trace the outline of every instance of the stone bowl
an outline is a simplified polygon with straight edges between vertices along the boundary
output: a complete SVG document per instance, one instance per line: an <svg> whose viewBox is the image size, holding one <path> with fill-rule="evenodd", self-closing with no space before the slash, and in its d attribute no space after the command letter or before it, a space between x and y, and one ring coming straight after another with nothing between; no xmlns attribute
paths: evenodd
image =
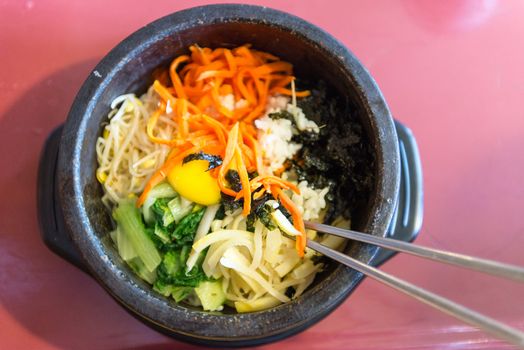
<svg viewBox="0 0 524 350"><path fill-rule="evenodd" d="M338 123L344 131L357 125L364 131L362 150L368 152L369 161L365 175L372 179L370 186L353 194L362 199L352 210L354 229L378 236L385 236L394 211L399 187L399 158L398 141L391 114L379 89L369 73L348 49L321 29L295 16L263 7L243 5L210 5L186 10L171 14L143 27L124 40L105 56L87 78L75 99L64 127L59 147L59 154L56 171L57 177L58 204L64 215L66 229L89 271L104 288L126 309L149 325L176 338L200 344L219 346L238 346L255 345L277 340L301 331L319 321L340 305L364 278L361 274L349 268L331 263L303 295L287 303L264 311L240 314L234 312L212 313L174 302L153 291L151 287L136 276L120 258L108 235L112 227L110 215L101 202L102 189L96 179L95 172L97 165L95 145L114 98L126 92L142 93L152 83L151 74L155 68L166 65L176 56L186 52L190 44L213 47L231 47L250 42L254 48L272 53L294 65L296 76L311 82L325 81L331 95L336 96L341 106ZM351 243L344 252L365 263L372 264L378 248L365 244Z"/></svg>

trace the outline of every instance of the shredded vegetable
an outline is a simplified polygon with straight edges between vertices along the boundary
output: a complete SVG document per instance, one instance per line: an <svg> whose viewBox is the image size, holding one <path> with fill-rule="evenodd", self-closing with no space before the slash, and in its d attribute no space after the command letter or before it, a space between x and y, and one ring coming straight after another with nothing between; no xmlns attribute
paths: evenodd
<svg viewBox="0 0 524 350"><path fill-rule="evenodd" d="M169 68L170 87L163 85L159 80L155 80L153 88L160 98L158 108L150 117L147 123L147 134L152 142L171 147L170 155L162 167L156 171L147 183L137 202L138 206L142 206L152 188L164 180L169 172L187 156L194 153L203 152L221 157L223 161L215 174L221 192L243 202L242 214L247 217L250 213L252 199L257 199L267 192L272 193L274 197L282 201L287 210L292 214L294 227L300 234L297 238L297 252L303 257L306 238L302 217L291 201L282 191L287 188L299 194L299 189L292 183L270 173L263 165L253 121L265 111L268 97L275 93L300 97L309 95L309 91L296 92L285 87L294 81L292 74L292 65L266 53L251 49L248 44L231 50L223 48L213 50L193 45L190 49L191 54L176 57ZM174 138L166 139L158 137L155 130L159 117L169 111L177 126ZM228 170L235 170L240 177L241 191L233 190L225 177ZM224 92L233 94L237 102L226 106L221 96ZM249 174L255 172L260 175L250 179Z"/></svg>
<svg viewBox="0 0 524 350"><path fill-rule="evenodd" d="M272 307L300 296L324 267L316 252L306 248L306 239L314 239L333 247L343 247L344 241L337 237L326 237L304 228L304 220L322 220L328 209L326 200L330 187L312 185L300 176L301 163L306 161L305 152L310 150L305 140L318 138L320 129L297 104L297 98L308 96L310 91L296 91L292 65L271 54L255 50L249 45L232 48L211 49L193 45L186 54L176 57L168 67L158 68L153 72L154 82L143 96L128 94L116 98L96 147L98 161L97 178L104 188L104 202L111 211L116 227L110 235L122 260L160 295L211 311L220 311L226 306L235 307L238 312L256 311Z"/></svg>

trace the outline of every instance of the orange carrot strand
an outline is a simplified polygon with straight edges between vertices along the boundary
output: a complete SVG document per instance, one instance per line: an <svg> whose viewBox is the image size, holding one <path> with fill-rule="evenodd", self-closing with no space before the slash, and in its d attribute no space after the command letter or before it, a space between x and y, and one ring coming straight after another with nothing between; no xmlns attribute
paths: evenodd
<svg viewBox="0 0 524 350"><path fill-rule="evenodd" d="M187 98L180 78L176 70L180 64L189 60L189 56L185 55L183 55L178 57L174 60L170 66L170 76L174 87L176 91L177 97L183 98Z"/></svg>

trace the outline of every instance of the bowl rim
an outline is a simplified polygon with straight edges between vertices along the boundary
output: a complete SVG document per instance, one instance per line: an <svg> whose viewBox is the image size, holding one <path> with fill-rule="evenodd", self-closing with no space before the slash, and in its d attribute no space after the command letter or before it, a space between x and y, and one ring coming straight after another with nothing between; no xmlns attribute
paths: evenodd
<svg viewBox="0 0 524 350"><path fill-rule="evenodd" d="M125 276L108 255L91 222L86 207L80 182L81 158L84 137L89 117L108 84L133 54L162 39L177 31L214 23L243 22L252 24L276 26L297 35L302 40L307 40L337 59L337 63L346 69L352 78L355 86L362 91L366 109L378 138L377 167L379 171L375 199L371 209L374 214L369 223L369 233L384 236L393 213L399 186L399 153L396 133L390 111L381 92L370 74L349 50L329 34L314 25L291 14L261 6L222 4L195 7L170 14L155 21L138 30L122 41L104 57L85 81L75 99L68 116L60 144L58 167L59 200L64 214L66 227L92 274L107 291L130 311L162 329L190 340L202 340L208 343L235 342L252 345L295 333L320 320L336 308L362 280L363 275L340 265L332 274L340 278L328 278L297 299L268 310L244 314L216 315L201 311L194 311L174 304L156 293L149 293L132 279ZM379 247L361 245L368 257L364 263L372 263ZM325 300L320 300L320 291L328 286L334 292ZM268 319L282 319L284 314L286 318L285 325L278 322L267 322ZM225 334L218 324L228 324L229 334ZM198 330L194 325L188 326L188 322L199 324Z"/></svg>

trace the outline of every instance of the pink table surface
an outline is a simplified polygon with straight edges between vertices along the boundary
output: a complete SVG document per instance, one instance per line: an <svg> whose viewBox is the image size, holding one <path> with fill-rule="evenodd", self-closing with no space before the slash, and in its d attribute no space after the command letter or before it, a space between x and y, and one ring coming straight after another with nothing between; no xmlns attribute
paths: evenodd
<svg viewBox="0 0 524 350"><path fill-rule="evenodd" d="M257 1L253 2L290 12L316 24L337 37L359 57L378 82L395 116L413 130L419 143L424 173L425 197L425 219L418 243L517 264L524 265L524 185L524 1L469 0L443 1ZM53 128L63 122L76 92L96 62L124 37L152 20L181 9L206 3L202 1L0 1L0 160L0 349L116 349L131 348L148 349L193 348L152 331L126 313L93 280L50 252L41 242L36 217L35 197L37 164L43 141ZM367 279L346 302L331 315L304 333L265 348L310 349L340 348L353 349L507 349L511 347L455 320L375 282ZM520 328L524 328L524 285L423 261L407 256L398 256L383 266L385 270Z"/></svg>

